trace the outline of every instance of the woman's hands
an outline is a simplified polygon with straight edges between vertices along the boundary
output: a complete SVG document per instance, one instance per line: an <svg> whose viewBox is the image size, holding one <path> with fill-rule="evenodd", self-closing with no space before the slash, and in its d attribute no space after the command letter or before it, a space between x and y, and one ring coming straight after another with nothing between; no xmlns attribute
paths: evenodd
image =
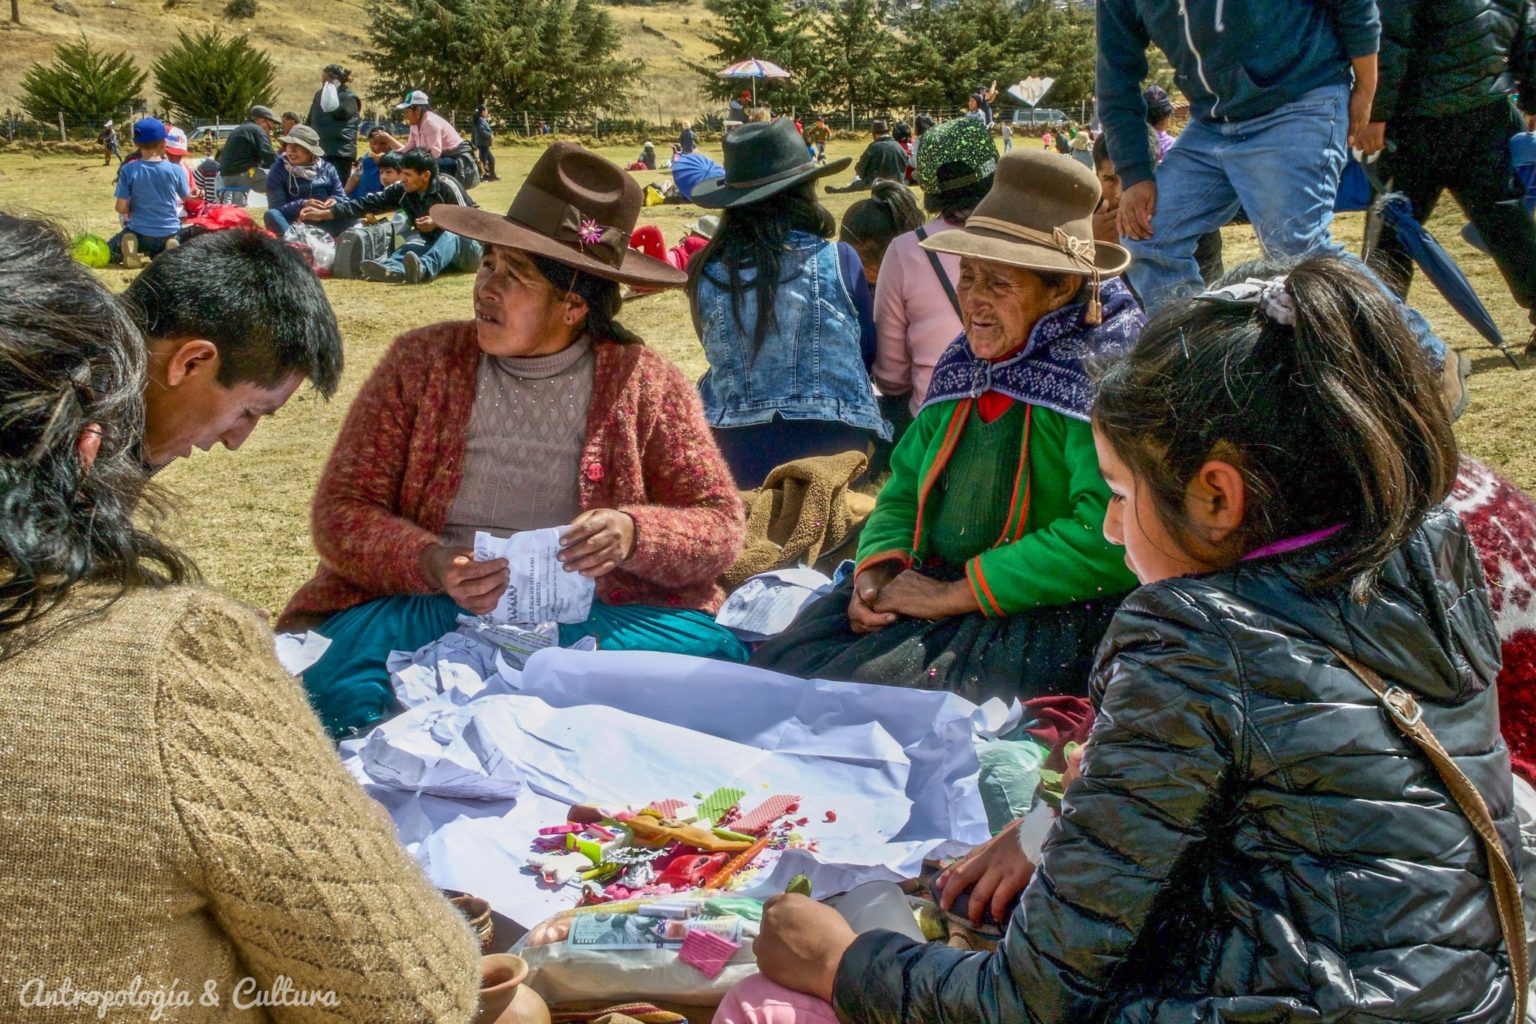
<svg viewBox="0 0 1536 1024"><path fill-rule="evenodd" d="M419 565L424 576L455 601L459 607L473 614L482 615L494 609L509 581L508 562L504 559L476 561L472 550L438 544L426 549L420 557Z"/></svg>
<svg viewBox="0 0 1536 1024"><path fill-rule="evenodd" d="M775 983L831 1003L837 970L843 955L856 937L849 925L835 910L802 895L787 894L771 897L765 904L759 935L753 944L759 971Z"/></svg>
<svg viewBox="0 0 1536 1024"><path fill-rule="evenodd" d="M873 566L857 575L849 607L850 626L856 634L868 634L892 624L900 617L928 620L937 620L978 610L974 596L965 580L943 582L913 570L899 571L891 564Z"/></svg>
<svg viewBox="0 0 1536 1024"><path fill-rule="evenodd" d="M632 555L635 544L635 525L632 516L618 510L602 508L590 510L579 515L570 525L561 539L561 550L558 557L566 570L595 578L607 574Z"/></svg>
<svg viewBox="0 0 1536 1024"><path fill-rule="evenodd" d="M892 612L876 612L875 607L883 590L897 574L898 570L891 564L878 564L857 574L848 610L851 629L857 634L869 634L894 623L898 616Z"/></svg>
<svg viewBox="0 0 1536 1024"><path fill-rule="evenodd" d="M990 910L992 920L1005 923L1008 905L1024 890L1036 867L1025 857L1019 843L1020 821L1014 821L991 839L975 848L971 854L947 868L935 882L941 896L940 907L948 913L959 896L969 891L969 920L973 926L979 926L986 911Z"/></svg>

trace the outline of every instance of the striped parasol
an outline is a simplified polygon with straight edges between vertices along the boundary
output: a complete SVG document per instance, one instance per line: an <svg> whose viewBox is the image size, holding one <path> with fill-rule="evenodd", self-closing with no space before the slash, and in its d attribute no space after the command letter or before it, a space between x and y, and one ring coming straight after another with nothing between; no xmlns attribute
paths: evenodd
<svg viewBox="0 0 1536 1024"><path fill-rule="evenodd" d="M787 78L792 77L790 72L771 62L755 58L750 58L731 65L716 73L718 77L731 78L745 78L752 79L752 103L756 105L755 83L758 78Z"/></svg>

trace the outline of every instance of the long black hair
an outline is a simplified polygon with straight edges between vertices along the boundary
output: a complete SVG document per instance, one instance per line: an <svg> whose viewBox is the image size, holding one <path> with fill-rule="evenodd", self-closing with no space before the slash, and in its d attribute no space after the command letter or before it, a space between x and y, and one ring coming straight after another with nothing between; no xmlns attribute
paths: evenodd
<svg viewBox="0 0 1536 1024"><path fill-rule="evenodd" d="M828 240L837 228L832 214L816 200L813 182L808 181L759 202L725 209L710 243L689 261L686 290L698 328L698 280L707 273L712 282L732 295L732 313L739 330L752 333L754 353L776 324L774 295L778 286L793 278L801 268L783 266L789 232L799 230ZM757 319L750 327L742 320L742 300L748 286L755 292ZM750 269L754 274L750 285L744 282L743 271Z"/></svg>
<svg viewBox="0 0 1536 1024"><path fill-rule="evenodd" d="M131 588L182 582L195 576L195 569L178 552L135 524L156 519L161 507L144 499L148 479L139 456L144 424L143 392L147 373L146 348L128 312L91 273L71 259L60 231L47 222L0 214L0 351L0 659L16 653L15 632L50 613L83 581L116 586L102 606ZM76 446L91 423L101 427L100 447L93 464L86 466Z"/></svg>
<svg viewBox="0 0 1536 1024"><path fill-rule="evenodd" d="M569 291L582 298L587 304L586 328L596 338L626 343L641 342L640 338L615 320L622 305L621 291L616 282L583 272L551 258L529 253L529 258L542 276L558 291Z"/></svg>
<svg viewBox="0 0 1536 1024"><path fill-rule="evenodd" d="M1132 350L1101 375L1093 423L1136 477L1147 484L1160 520L1176 541L1188 548L1191 531L1185 512L1186 486L1208 459L1222 459L1241 471L1247 495L1243 524L1221 553L1223 565L1235 564L1245 553L1278 540L1341 524L1337 557L1314 571L1306 583L1317 588L1347 585L1357 599L1369 595L1385 559L1409 537L1431 505L1443 500L1454 482L1458 458L1447 408L1435 378L1396 301L1358 267L1335 257L1309 257L1298 262L1258 261L1235 269L1222 280L1230 283L1252 277L1283 280L1295 323L1289 326L1257 307L1201 300L1167 304L1149 320Z"/></svg>

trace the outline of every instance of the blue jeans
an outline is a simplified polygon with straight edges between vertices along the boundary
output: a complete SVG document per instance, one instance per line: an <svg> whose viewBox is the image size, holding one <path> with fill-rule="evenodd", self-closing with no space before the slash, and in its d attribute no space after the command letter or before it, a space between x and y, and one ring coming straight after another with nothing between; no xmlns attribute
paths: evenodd
<svg viewBox="0 0 1536 1024"><path fill-rule="evenodd" d="M382 265L403 272L403 258L406 253L415 253L420 260L422 282L429 281L447 270L468 271L478 266L482 252L480 243L472 239L466 239L442 229L431 243L419 237L406 242L387 257L379 261Z"/></svg>
<svg viewBox="0 0 1536 1024"><path fill-rule="evenodd" d="M1320 88L1263 116L1235 122L1191 121L1156 171L1157 203L1152 222L1153 238L1143 240L1122 239L1134 258L1126 275L1149 313L1169 299L1199 294L1204 287L1194 255L1200 237L1227 224L1240 209L1246 212L1267 257L1296 257L1319 252L1342 255L1344 250L1331 239L1330 227L1338 181L1347 160L1348 87L1342 84Z"/></svg>
<svg viewBox="0 0 1536 1024"><path fill-rule="evenodd" d="M1157 198L1152 239L1121 239L1134 258L1125 274L1149 314L1170 299L1185 298L1206 290L1195 255L1201 237L1226 225L1241 209L1249 218L1266 256L1299 258L1310 254L1328 254L1352 260L1369 277L1378 277L1332 239L1330 229L1339 179L1347 161L1348 85L1321 87L1266 115L1238 122L1191 121L1155 172ZM1404 315L1434 369L1444 364L1446 347L1417 310L1403 305Z"/></svg>

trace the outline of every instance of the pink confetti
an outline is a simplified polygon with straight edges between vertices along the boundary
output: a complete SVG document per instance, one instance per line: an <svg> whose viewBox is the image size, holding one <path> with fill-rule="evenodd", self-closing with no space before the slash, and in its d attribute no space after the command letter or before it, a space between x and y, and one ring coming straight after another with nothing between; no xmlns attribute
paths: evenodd
<svg viewBox="0 0 1536 1024"><path fill-rule="evenodd" d="M717 978L741 945L706 929L696 928L689 931L683 942L679 952L679 958L711 978Z"/></svg>
<svg viewBox="0 0 1536 1024"><path fill-rule="evenodd" d="M663 817L668 818L674 818L678 811L686 805L684 800L674 798L654 802L649 806L656 811Z"/></svg>
<svg viewBox="0 0 1536 1024"><path fill-rule="evenodd" d="M824 822L830 823L838 821L836 812L832 810L829 810L825 812Z"/></svg>
<svg viewBox="0 0 1536 1024"><path fill-rule="evenodd" d="M751 810L743 813L731 823L731 828L735 831L752 834L757 834L769 828L777 819L797 810L800 797L796 795L777 795L770 797Z"/></svg>

